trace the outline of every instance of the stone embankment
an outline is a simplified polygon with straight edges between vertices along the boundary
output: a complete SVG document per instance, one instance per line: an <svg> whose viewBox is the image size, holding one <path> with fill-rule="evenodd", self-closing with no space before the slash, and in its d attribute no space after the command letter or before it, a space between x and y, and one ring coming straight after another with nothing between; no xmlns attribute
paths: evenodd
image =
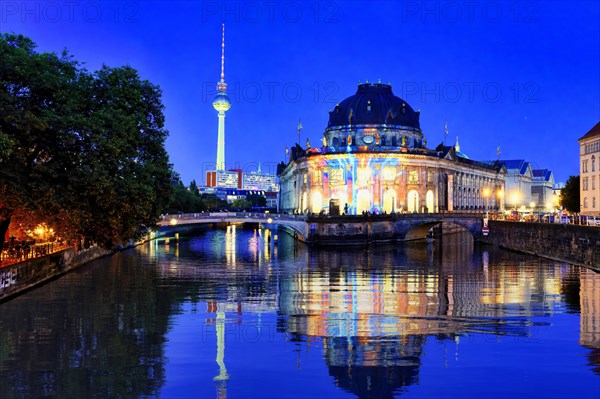
<svg viewBox="0 0 600 399"><path fill-rule="evenodd" d="M545 223L521 223L490 220L489 225L489 235L482 238L482 242L494 245L507 249L535 255L559 261L587 267L600 272L600 227Z"/></svg>

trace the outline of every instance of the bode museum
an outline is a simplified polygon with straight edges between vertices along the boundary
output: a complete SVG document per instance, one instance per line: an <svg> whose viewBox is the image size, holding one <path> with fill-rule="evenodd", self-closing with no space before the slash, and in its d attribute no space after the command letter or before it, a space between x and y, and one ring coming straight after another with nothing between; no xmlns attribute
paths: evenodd
<svg viewBox="0 0 600 399"><path fill-rule="evenodd" d="M331 110L320 148L311 147L308 140L304 149L297 144L289 150L289 161L278 166L280 185L280 212L305 213L346 214L415 212L422 213L502 210L504 206L504 190L505 166L499 162L479 162L470 159L461 152L457 142L455 146L439 145L435 148L428 148L426 139L420 127L419 113L403 100L393 94L391 85L379 83L359 84L357 93L342 101Z"/></svg>

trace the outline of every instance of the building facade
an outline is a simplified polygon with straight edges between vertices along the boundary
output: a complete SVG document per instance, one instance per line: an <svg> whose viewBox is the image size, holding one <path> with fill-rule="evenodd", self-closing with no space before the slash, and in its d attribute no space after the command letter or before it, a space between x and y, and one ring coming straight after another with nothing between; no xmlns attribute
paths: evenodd
<svg viewBox="0 0 600 399"><path fill-rule="evenodd" d="M554 175L552 171L548 169L534 169L532 172L532 177L531 198L533 203L535 203L537 208L550 210L554 208L554 204L556 201L553 188L555 183Z"/></svg>
<svg viewBox="0 0 600 399"><path fill-rule="evenodd" d="M580 195L581 207L580 212L585 215L600 216L600 164L600 122L599 122L582 137L578 141L580 145Z"/></svg>
<svg viewBox="0 0 600 399"><path fill-rule="evenodd" d="M244 173L242 177L243 177L243 188L247 190L261 190L267 192L275 192L279 191L279 186L275 175L261 173L260 170L256 172Z"/></svg>
<svg viewBox="0 0 600 399"><path fill-rule="evenodd" d="M209 187L234 188L241 189L243 188L243 175L241 170L237 169L227 171L223 170L209 171L206 172L206 186Z"/></svg>
<svg viewBox="0 0 600 399"><path fill-rule="evenodd" d="M393 94L391 84L359 84L356 94L347 98L330 111L328 124L321 140L323 145L319 148L301 148L298 144L290 150L290 160L278 168L280 183L280 212L346 214L410 212L423 213L457 211L503 210L505 168L501 164L473 161L460 152L460 147L441 144L434 149L427 148L427 141L420 127L420 114L403 100Z"/></svg>
<svg viewBox="0 0 600 399"><path fill-rule="evenodd" d="M505 186L505 201L507 209L517 210L522 207L528 207L532 202L532 193L533 171L530 162L523 160L501 160L500 163L505 166L506 171Z"/></svg>

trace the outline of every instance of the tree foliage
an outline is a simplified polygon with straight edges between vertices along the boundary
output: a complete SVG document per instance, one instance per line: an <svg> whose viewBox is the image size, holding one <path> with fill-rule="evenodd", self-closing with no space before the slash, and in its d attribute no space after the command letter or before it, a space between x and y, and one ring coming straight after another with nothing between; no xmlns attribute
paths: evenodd
<svg viewBox="0 0 600 399"><path fill-rule="evenodd" d="M139 232L153 225L170 200L172 171L164 145L168 133L164 128L164 115L160 88L140 78L136 70L130 67L111 68L106 66L95 72L88 72L65 51L60 55L36 52L34 43L23 35L1 34L0 39L0 173L0 227L7 226L12 216L28 212L56 226L63 236L92 240L108 247L135 238ZM0 241L6 231L0 228Z"/></svg>
<svg viewBox="0 0 600 399"><path fill-rule="evenodd" d="M565 185L561 190L560 195L560 204L563 208L572 213L580 213L580 175L576 176L570 176L567 181Z"/></svg>
<svg viewBox="0 0 600 399"><path fill-rule="evenodd" d="M171 201L166 208L166 213L174 214L175 213L192 213L206 211L208 208L202 199L194 182L191 183L189 188L184 186L184 184L179 180L175 182L174 189L174 193ZM195 190L190 189L193 186Z"/></svg>
<svg viewBox="0 0 600 399"><path fill-rule="evenodd" d="M246 198L252 205L253 206L258 206L262 207L266 206L267 202L265 197L261 195L255 194L250 194L246 196Z"/></svg>

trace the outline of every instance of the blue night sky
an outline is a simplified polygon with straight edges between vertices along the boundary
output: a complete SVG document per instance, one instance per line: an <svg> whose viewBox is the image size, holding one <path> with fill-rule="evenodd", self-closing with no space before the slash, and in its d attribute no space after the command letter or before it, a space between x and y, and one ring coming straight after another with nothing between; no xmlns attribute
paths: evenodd
<svg viewBox="0 0 600 399"><path fill-rule="evenodd" d="M260 161L264 170L274 172L275 164L284 159L285 147L296 143L298 118L303 122L302 146L307 138L316 146L327 124L329 110L356 91L358 81L391 82L395 94L421 112L421 126L431 148L444 141L444 120L449 124L448 142L460 141L462 152L477 160L495 159L499 143L502 159L528 159L535 168L552 168L557 182L579 173L577 140L600 120L600 3L595 1L477 1L473 2L411 1L84 1L72 2L48 1L3 1L0 5L0 31L26 34L38 44L39 50L60 52L65 47L90 69L128 64L139 70L141 76L162 87L170 159L186 184L193 178L202 183L205 170L213 168L216 157L217 115L211 104L220 72L221 22L226 24L226 80L233 107L226 114L226 160L228 169L237 166L252 172Z"/></svg>

